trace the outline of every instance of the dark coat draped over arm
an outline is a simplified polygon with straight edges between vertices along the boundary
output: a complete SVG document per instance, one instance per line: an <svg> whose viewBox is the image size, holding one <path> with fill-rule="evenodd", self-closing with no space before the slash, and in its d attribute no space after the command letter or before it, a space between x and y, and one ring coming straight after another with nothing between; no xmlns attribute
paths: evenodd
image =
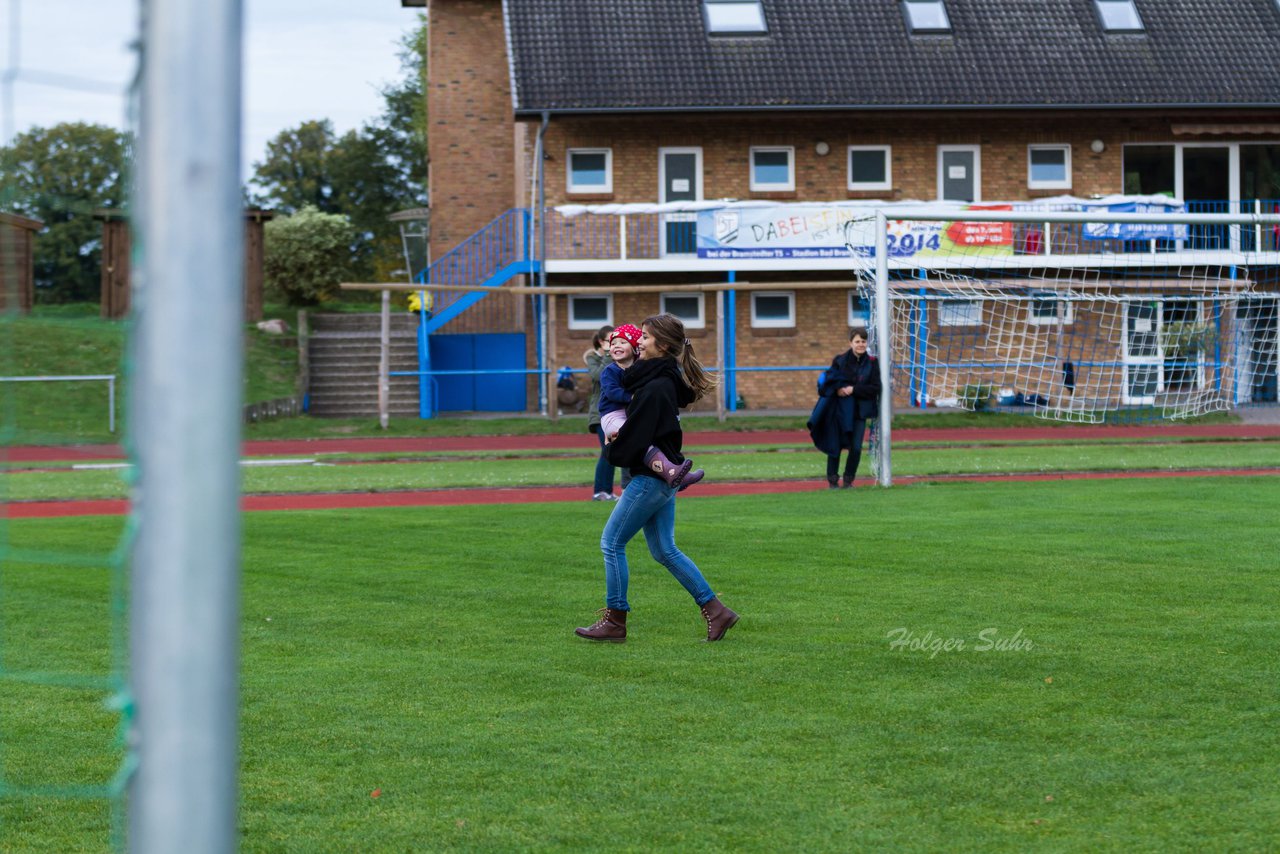
<svg viewBox="0 0 1280 854"><path fill-rule="evenodd" d="M853 356L852 352L847 351L836 356L819 386L819 399L807 423L814 445L829 456L838 456L841 450L850 448L855 420L865 420L877 417L881 387L878 364L874 356L866 355L859 359ZM842 397L838 395L839 389L850 386L854 389L850 396Z"/></svg>

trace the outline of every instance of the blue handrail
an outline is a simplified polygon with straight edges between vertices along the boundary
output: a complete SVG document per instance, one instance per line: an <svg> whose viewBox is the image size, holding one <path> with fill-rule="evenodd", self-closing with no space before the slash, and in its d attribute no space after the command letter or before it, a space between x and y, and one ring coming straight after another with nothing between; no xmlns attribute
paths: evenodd
<svg viewBox="0 0 1280 854"><path fill-rule="evenodd" d="M530 245L529 210L525 208L512 208L503 213L417 274L414 280L425 284L470 286L483 283L499 271L515 262L530 259ZM461 297L464 292L446 292L437 292L434 302L435 312L444 310Z"/></svg>

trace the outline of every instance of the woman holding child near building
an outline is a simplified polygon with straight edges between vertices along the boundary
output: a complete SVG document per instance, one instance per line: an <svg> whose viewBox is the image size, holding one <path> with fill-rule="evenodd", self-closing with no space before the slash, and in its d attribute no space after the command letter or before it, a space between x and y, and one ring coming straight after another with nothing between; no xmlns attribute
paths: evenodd
<svg viewBox="0 0 1280 854"><path fill-rule="evenodd" d="M868 420L877 418L881 388L878 363L875 358L867 353L867 330L858 326L851 331L849 349L835 357L819 385L819 400L807 424L815 446L827 455L827 480L829 488L852 488L859 463ZM842 480L839 476L842 450L848 451Z"/></svg>
<svg viewBox="0 0 1280 854"><path fill-rule="evenodd" d="M707 641L718 641L737 621L739 616L719 601L695 563L677 548L674 537L677 487L666 480L663 473L647 466L645 458L655 448L666 460L679 466L684 463L679 409L690 405L715 386L715 379L704 370L685 335L683 322L668 313L647 318L642 324L636 361L622 376L621 385L631 396L625 422L605 451L610 462L629 468L633 476L613 510L601 536L606 585L606 600L601 619L589 627L576 628L576 635L594 641L625 642L627 615L630 609L627 599L629 576L625 545L642 529L651 555L669 571L693 597L707 624Z"/></svg>

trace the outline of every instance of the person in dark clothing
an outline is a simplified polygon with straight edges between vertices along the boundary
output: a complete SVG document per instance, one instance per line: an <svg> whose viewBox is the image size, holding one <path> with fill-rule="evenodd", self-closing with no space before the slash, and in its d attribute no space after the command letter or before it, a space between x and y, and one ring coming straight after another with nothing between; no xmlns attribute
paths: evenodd
<svg viewBox="0 0 1280 854"><path fill-rule="evenodd" d="M599 399L601 392L601 374L611 361L608 351L608 338L613 330L613 326L603 326L593 336L591 349L584 352L583 357L591 382L591 388L588 410L588 431L597 435L600 447L600 455L596 462L592 501L610 501L615 500L613 493L614 477L614 467L609 464L604 454L605 437L600 428Z"/></svg>
<svg viewBox="0 0 1280 854"><path fill-rule="evenodd" d="M819 387L819 400L807 424L816 447L827 454L827 479L829 488L852 487L859 463L868 420L877 418L881 388L878 361L867 353L867 331L859 326L851 331L849 349L834 358ZM838 477L841 451L847 449L848 453L842 481Z"/></svg>
<svg viewBox="0 0 1280 854"><path fill-rule="evenodd" d="M625 423L605 452L611 464L629 468L633 476L614 507L601 536L607 594L602 616L594 625L574 629L577 636L596 641L622 642L626 640L627 594L629 575L625 545L642 529L651 555L675 577L696 601L707 624L707 641L718 641L738 620L738 615L721 603L696 565L675 544L676 489L645 464L645 453L653 445L674 463L682 463L682 431L678 413L714 387L715 379L704 370L694 354L681 321L668 313L644 320L637 361L623 374L622 385L632 396Z"/></svg>
<svg viewBox="0 0 1280 854"><path fill-rule="evenodd" d="M598 407L600 421L599 428L606 444L611 443L625 421L632 394L622 386L622 378L626 369L633 365L638 354L638 344L642 334L641 330L630 324L623 324L612 332L608 340L612 364L605 366L600 376L601 390ZM646 467L661 474L668 484L677 487L681 491L701 480L706 472L702 470L692 471L692 461L687 459L678 464L668 460L660 449L652 446L645 452L644 461Z"/></svg>

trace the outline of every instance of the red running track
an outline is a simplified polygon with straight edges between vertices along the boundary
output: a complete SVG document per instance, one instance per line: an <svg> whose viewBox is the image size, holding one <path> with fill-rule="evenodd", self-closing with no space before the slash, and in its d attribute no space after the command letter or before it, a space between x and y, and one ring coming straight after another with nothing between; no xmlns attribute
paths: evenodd
<svg viewBox="0 0 1280 854"><path fill-rule="evenodd" d="M519 436L411 437L247 441L242 447L245 457L306 456L321 454L397 453L412 454L453 451L566 450L592 450L598 447L596 437L585 432L578 434L552 434ZM1003 442L1094 439L1209 438L1240 439L1280 439L1280 425L1259 424L1167 425L1122 426L1090 425L1055 427L931 429L899 429L893 434L898 442ZM81 445L77 446L18 446L0 449L0 460L15 462L45 462L87 460L117 460L125 457L119 445ZM805 430L740 432L728 431L690 432L685 435L687 446L774 444L807 444L810 438Z"/></svg>
<svg viewBox="0 0 1280 854"><path fill-rule="evenodd" d="M452 489L402 492L358 493L312 493L245 496L241 501L244 511L318 510L535 503L584 502L587 486L564 487ZM905 476L895 478L895 483L942 482L1029 482L1033 481L1200 477L1213 476L1280 476L1280 468L1256 468L1252 469L1212 469L1130 472L1070 472L1003 475ZM122 499L105 500L28 502L11 503L0 512L11 518L45 518L79 516L121 515L129 511L129 501ZM828 490L825 482L805 481L703 482L680 499L733 495L779 494Z"/></svg>

